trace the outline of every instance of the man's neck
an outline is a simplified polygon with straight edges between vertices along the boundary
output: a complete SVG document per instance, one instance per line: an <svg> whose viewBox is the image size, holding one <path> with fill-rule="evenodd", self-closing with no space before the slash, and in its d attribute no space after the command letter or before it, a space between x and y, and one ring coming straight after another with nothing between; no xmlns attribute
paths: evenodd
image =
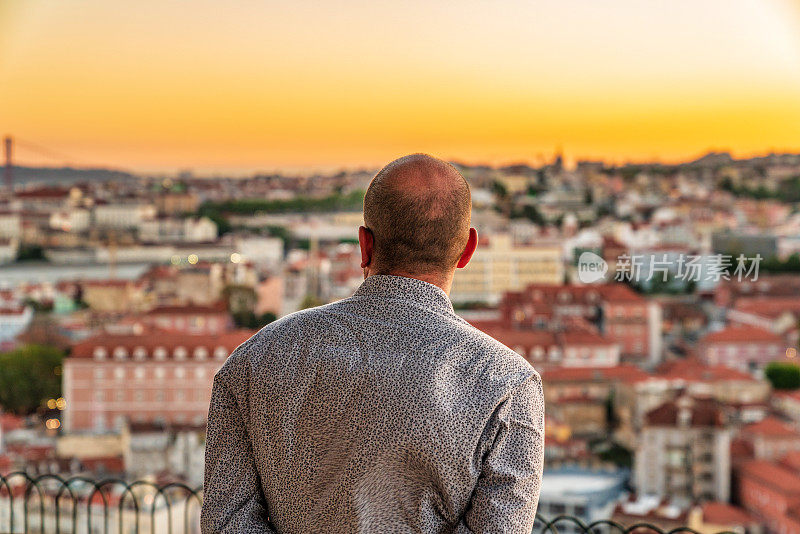
<svg viewBox="0 0 800 534"><path fill-rule="evenodd" d="M436 286L440 288L449 296L451 288L454 273L444 274L435 273L425 274L413 274L401 271L393 271L389 272L377 271L377 272L369 270L368 272L365 272L365 278L370 276L379 274L384 275L400 276L420 280Z"/></svg>

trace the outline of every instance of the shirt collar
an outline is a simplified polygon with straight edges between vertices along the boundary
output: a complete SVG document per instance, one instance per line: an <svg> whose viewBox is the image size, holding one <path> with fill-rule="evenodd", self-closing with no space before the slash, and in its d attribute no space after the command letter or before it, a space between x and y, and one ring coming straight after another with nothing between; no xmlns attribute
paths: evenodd
<svg viewBox="0 0 800 534"><path fill-rule="evenodd" d="M447 294L440 287L415 278L401 276L380 274L378 275L371 275L366 278L354 293L355 297L376 297L386 299L397 299L410 301L428 308L447 313L454 313L454 308Z"/></svg>

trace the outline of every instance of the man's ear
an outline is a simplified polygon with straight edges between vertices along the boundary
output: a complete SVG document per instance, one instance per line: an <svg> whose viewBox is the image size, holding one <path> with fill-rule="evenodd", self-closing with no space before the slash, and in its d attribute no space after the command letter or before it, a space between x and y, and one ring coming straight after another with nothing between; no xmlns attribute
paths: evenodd
<svg viewBox="0 0 800 534"><path fill-rule="evenodd" d="M457 268L462 268L466 266L469 262L475 251L477 247L478 241L477 230L474 228L470 228L468 240L464 250L461 255L459 259L457 264Z"/></svg>
<svg viewBox="0 0 800 534"><path fill-rule="evenodd" d="M371 231L364 226L359 226L359 242L361 253L361 269L365 268L370 265L373 253L374 237Z"/></svg>

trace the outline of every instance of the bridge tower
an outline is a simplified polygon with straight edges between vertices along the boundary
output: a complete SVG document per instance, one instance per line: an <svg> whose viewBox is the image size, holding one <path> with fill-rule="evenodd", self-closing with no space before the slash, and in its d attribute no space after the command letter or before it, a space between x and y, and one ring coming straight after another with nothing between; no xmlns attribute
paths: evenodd
<svg viewBox="0 0 800 534"><path fill-rule="evenodd" d="M4 151L5 157L4 178L5 184L8 194L13 194L13 171L12 154L13 142L11 136L6 136L4 139Z"/></svg>

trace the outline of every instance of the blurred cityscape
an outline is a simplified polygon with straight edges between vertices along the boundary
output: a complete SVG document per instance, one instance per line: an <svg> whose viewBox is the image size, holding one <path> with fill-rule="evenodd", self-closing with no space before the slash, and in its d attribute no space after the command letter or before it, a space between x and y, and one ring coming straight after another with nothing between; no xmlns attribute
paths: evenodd
<svg viewBox="0 0 800 534"><path fill-rule="evenodd" d="M479 248L470 265L456 273L451 298L459 315L522 355L543 375L546 399L546 466L539 511L545 518L568 514L587 522L608 518L626 525L645 521L669 529L685 525L702 532L800 532L800 369L796 363L800 323L800 154L773 154L742 160L717 152L680 164L607 165L598 161L580 161L568 166L557 152L547 164L493 167L454 162L471 184ZM244 178L201 177L188 171L168 176L133 175L117 171L15 167L8 157L0 210L0 474L16 471L171 483L202 485L205 424L213 377L232 350L262 326L291 312L350 296L363 279L357 240L363 193L376 169L309 175L259 174ZM0 492L0 526L8 510L8 492ZM601 273L584 284L588 271ZM582 532L561 525L559 532Z"/></svg>

